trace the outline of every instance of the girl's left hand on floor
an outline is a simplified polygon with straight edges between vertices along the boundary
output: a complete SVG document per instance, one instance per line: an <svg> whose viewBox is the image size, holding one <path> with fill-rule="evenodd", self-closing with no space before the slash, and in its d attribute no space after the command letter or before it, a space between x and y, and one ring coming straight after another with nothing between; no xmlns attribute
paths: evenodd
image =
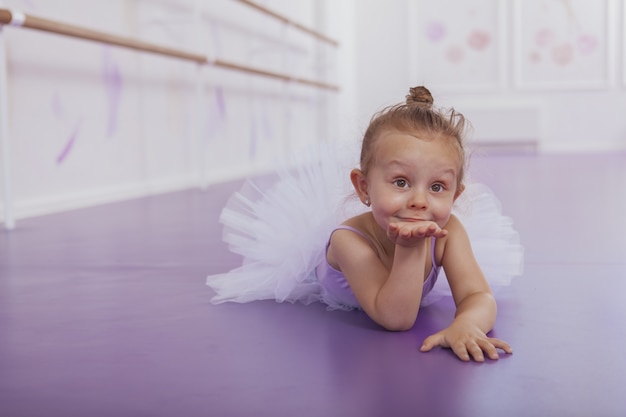
<svg viewBox="0 0 626 417"><path fill-rule="evenodd" d="M463 361L468 361L472 358L479 363L485 361L485 355L490 359L495 360L499 359L498 348L507 353L512 353L512 349L509 344L496 338L491 338L486 335L478 328L474 326L464 326L459 323L454 323L445 329L426 338L419 351L426 352L437 346L449 348Z"/></svg>

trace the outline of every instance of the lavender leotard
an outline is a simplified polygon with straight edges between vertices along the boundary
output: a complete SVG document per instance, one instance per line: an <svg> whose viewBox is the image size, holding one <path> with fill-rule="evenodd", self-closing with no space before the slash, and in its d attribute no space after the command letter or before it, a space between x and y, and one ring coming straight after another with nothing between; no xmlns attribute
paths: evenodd
<svg viewBox="0 0 626 417"><path fill-rule="evenodd" d="M328 299L329 304L338 304L349 307L360 308L360 307L343 273L329 265L325 256L324 259L316 268L316 273L318 280L324 289L324 297ZM437 279L441 266L436 264L435 253L435 238L432 238L431 248L432 264L432 268L423 285L422 300L432 289ZM367 240L370 240L364 233L352 227L342 225L333 230L331 234L340 229L349 230L360 235ZM327 250L330 243L330 237L325 249Z"/></svg>

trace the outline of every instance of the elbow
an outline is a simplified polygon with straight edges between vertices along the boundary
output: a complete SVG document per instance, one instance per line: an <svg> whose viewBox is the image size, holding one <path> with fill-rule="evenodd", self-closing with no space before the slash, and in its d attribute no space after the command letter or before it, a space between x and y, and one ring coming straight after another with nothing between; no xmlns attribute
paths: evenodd
<svg viewBox="0 0 626 417"><path fill-rule="evenodd" d="M413 326L411 325L393 325L389 326L384 326L385 330L392 332L402 332L410 330Z"/></svg>
<svg viewBox="0 0 626 417"><path fill-rule="evenodd" d="M417 317L416 315L410 316L400 316L390 317L383 321L379 322L380 325L388 331L397 332L407 331L413 328Z"/></svg>
<svg viewBox="0 0 626 417"><path fill-rule="evenodd" d="M411 330L414 326L418 315L420 304L411 299L410 302L399 302L395 299L393 303L386 302L382 302L380 298L377 298L368 314L374 321L386 330L396 332Z"/></svg>

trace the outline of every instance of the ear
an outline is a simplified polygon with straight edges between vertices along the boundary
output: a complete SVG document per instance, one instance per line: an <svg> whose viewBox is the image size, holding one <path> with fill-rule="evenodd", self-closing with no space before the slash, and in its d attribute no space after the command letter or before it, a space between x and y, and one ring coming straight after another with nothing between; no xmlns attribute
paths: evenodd
<svg viewBox="0 0 626 417"><path fill-rule="evenodd" d="M350 176L351 181L355 190L361 201L365 205L369 198L367 187L367 183L366 178L363 172L359 169L356 168L351 171Z"/></svg>
<svg viewBox="0 0 626 417"><path fill-rule="evenodd" d="M454 200L454 201L463 193L465 189L465 185L463 184L459 184L455 193Z"/></svg>

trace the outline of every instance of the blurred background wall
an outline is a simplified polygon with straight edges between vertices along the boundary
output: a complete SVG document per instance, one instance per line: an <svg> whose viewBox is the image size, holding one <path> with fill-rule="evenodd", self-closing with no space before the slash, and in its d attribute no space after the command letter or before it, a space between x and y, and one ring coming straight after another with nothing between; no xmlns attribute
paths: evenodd
<svg viewBox="0 0 626 417"><path fill-rule="evenodd" d="M403 99L410 85L424 84L431 89L438 105L453 106L471 119L474 129L470 139L475 146L500 152L622 152L626 147L626 81L624 29L626 16L623 0L536 0L260 0L256 2L339 42L336 47L234 0L119 0L97 1L65 0L0 0L1 7L265 69L339 86L338 92L228 70L22 28L4 27L1 34L7 57L7 92L9 141L10 169L15 212L18 218L215 183L266 171L295 150L320 141L358 142L373 112Z"/></svg>
<svg viewBox="0 0 626 417"><path fill-rule="evenodd" d="M364 0L356 3L356 45L357 84L365 89L357 113L366 114L379 106L381 102L391 103L402 97L408 84L424 84L430 86L436 101L445 106L453 106L467 115L473 122L475 140L488 145L515 147L533 145L544 152L590 152L622 150L626 148L626 126L622 115L626 111L625 14L624 1L544 0L443 0L432 2L425 0L390 1Z"/></svg>

